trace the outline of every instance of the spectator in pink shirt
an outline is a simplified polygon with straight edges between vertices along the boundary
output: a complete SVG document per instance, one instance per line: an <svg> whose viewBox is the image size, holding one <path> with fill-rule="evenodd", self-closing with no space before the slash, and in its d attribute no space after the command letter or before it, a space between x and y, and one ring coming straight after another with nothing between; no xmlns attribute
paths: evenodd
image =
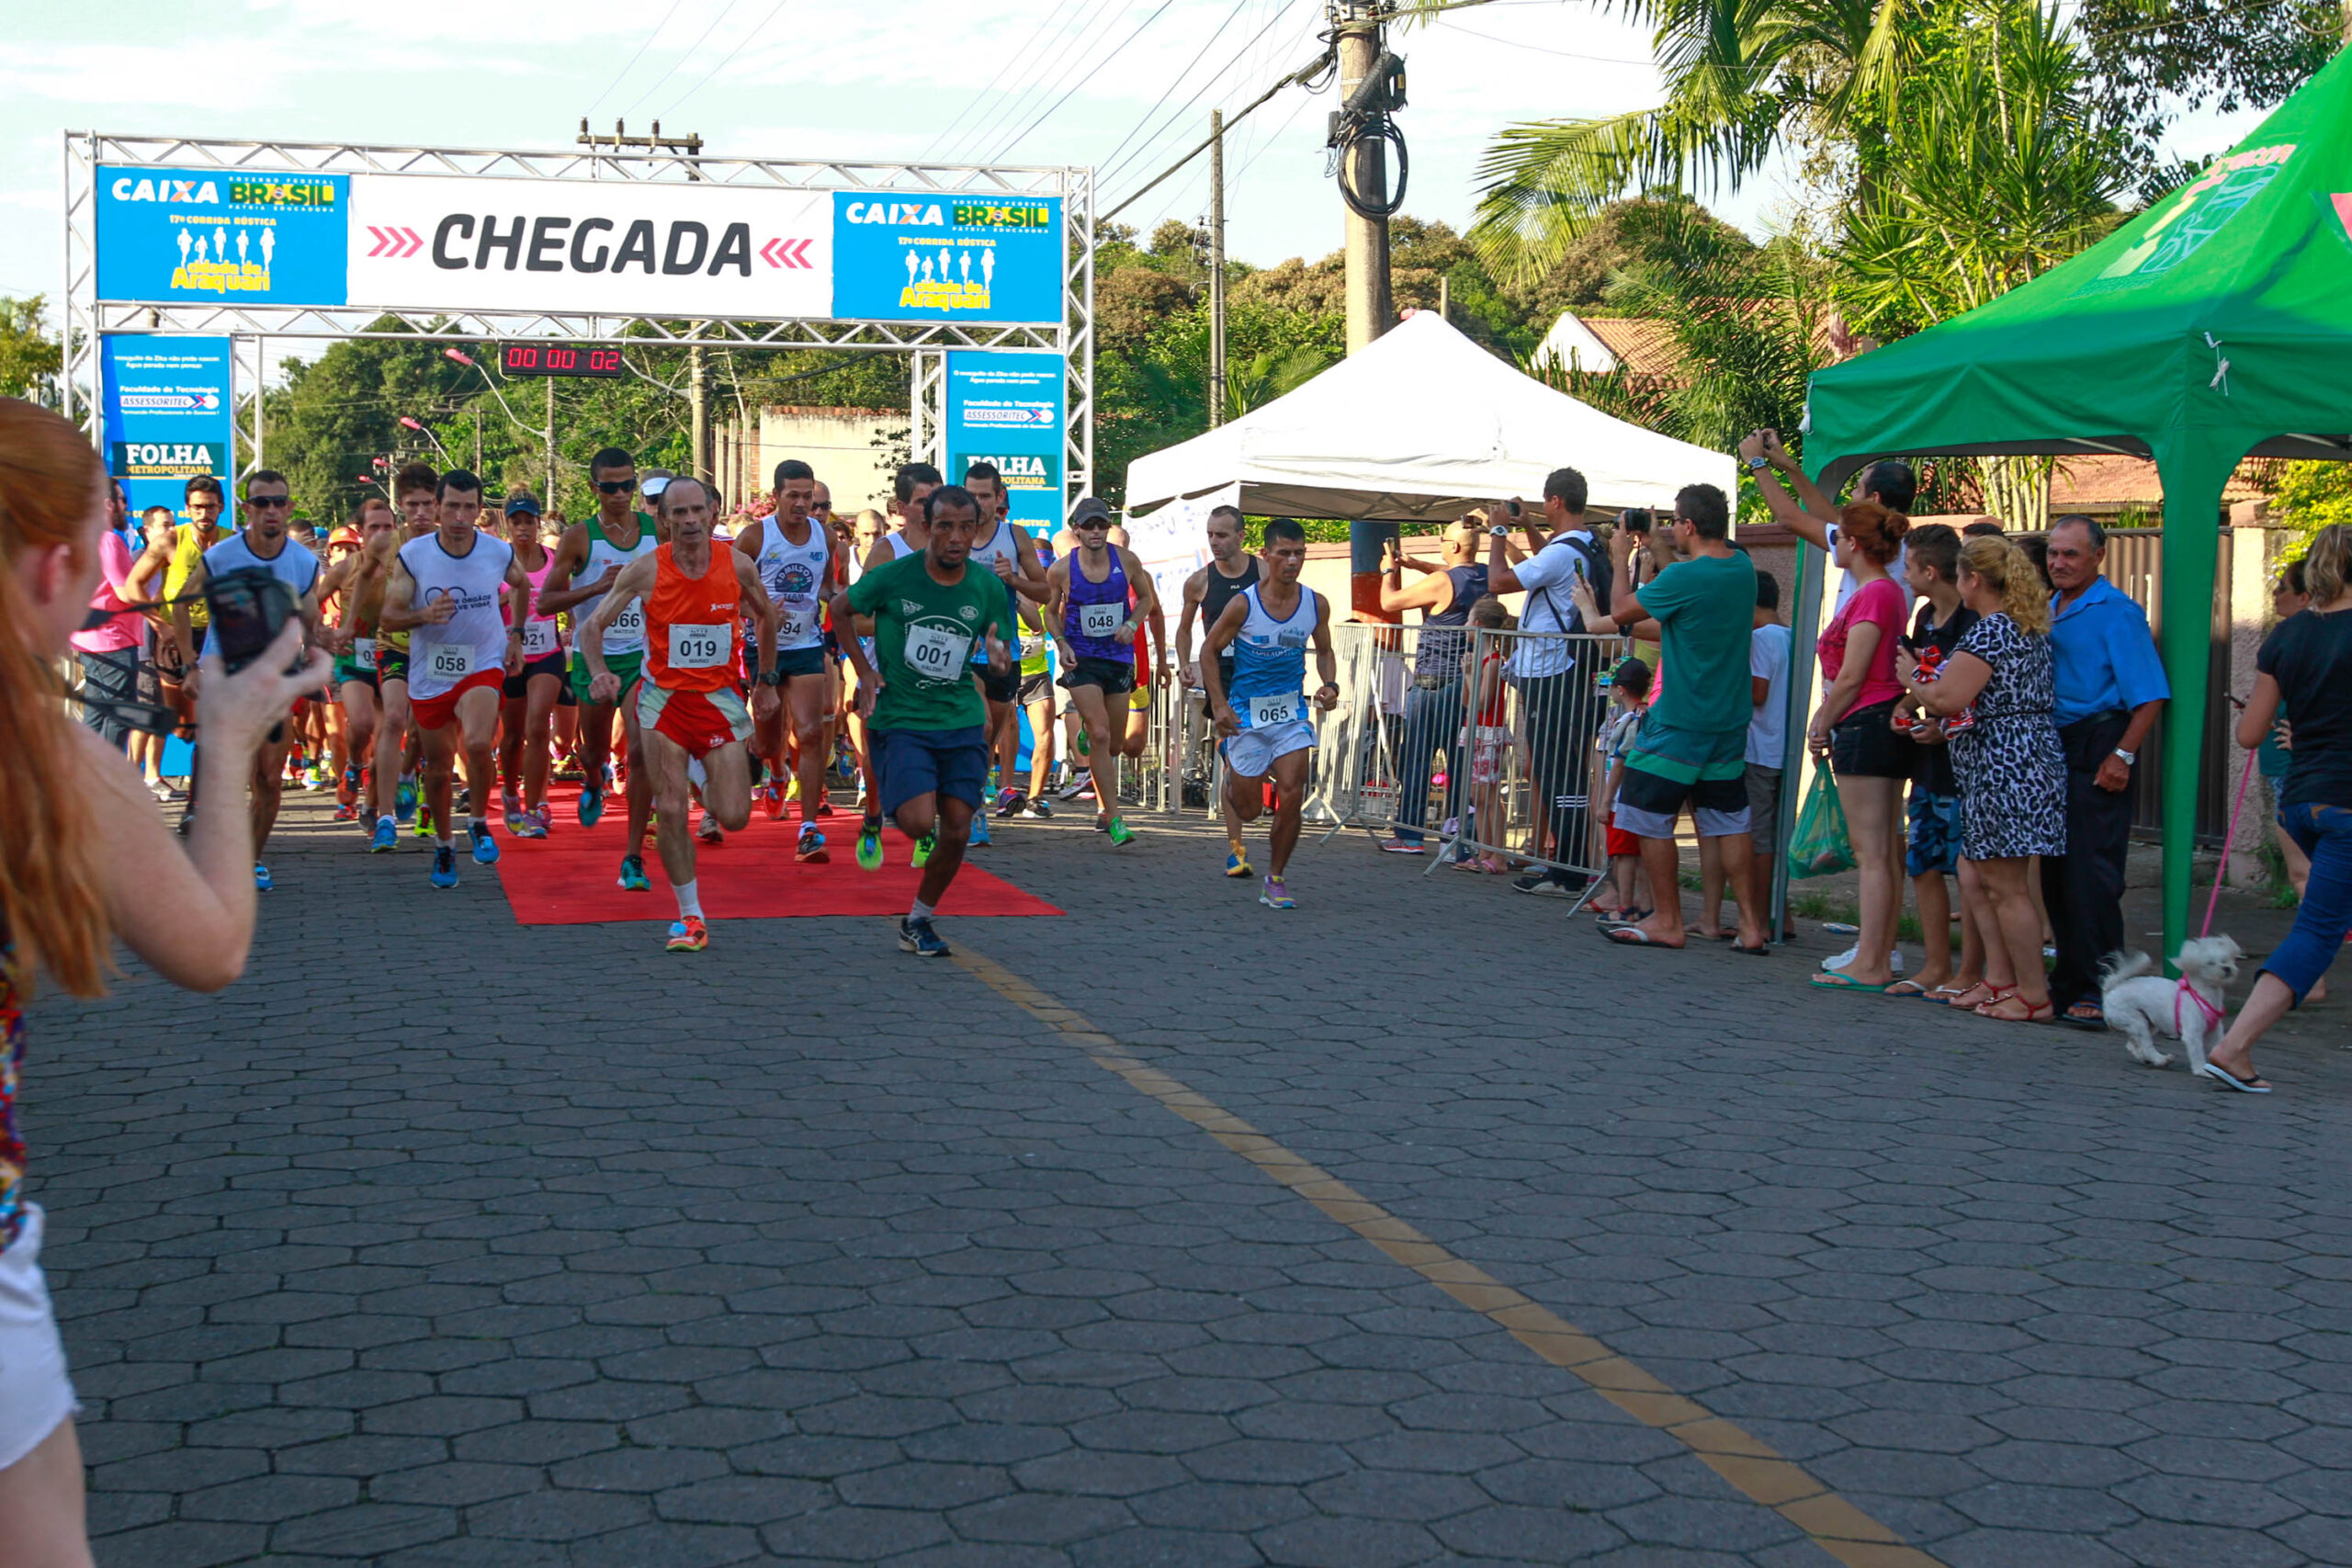
<svg viewBox="0 0 2352 1568"><path fill-rule="evenodd" d="M122 533L127 516L127 499L119 483L109 482L107 526L97 539L102 581L92 595L90 609L108 613L107 619L93 627L74 633L70 640L77 654L85 702L83 706L83 722L116 748L124 748L132 731L118 704L134 703L145 625L124 589L134 558Z"/></svg>

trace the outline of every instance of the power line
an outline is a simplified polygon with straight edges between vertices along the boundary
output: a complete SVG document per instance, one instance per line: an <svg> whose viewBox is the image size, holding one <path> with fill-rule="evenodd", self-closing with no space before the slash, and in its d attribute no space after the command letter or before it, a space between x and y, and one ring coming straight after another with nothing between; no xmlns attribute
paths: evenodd
<svg viewBox="0 0 2352 1568"><path fill-rule="evenodd" d="M728 7L722 3L710 26L684 51L671 64L623 113L623 117L633 113L676 73L679 66L702 47L728 14Z"/></svg>
<svg viewBox="0 0 2352 1568"><path fill-rule="evenodd" d="M1336 72L1336 53L1329 46L1317 59L1283 76L1227 120L1224 128L1227 132L1287 85L1304 84L1307 78L1329 67ZM1215 140L1214 136L1194 145L1166 169L1097 218L1098 223L1106 222L1185 166ZM1309 86L1310 93L1322 89Z"/></svg>
<svg viewBox="0 0 2352 1568"><path fill-rule="evenodd" d="M1167 135L1200 100L1203 96L1238 65L1254 46L1264 39L1281 18L1280 6L1255 36L1222 67L1204 83L1170 118L1126 159L1097 177L1104 183L1143 157Z"/></svg>
<svg viewBox="0 0 2352 1568"><path fill-rule="evenodd" d="M995 154L989 162L1002 163L1024 141L1066 104L1086 83L1082 78L1071 85L1067 92L1017 136ZM1137 28L1091 68L1091 72L1102 72L1131 44L1148 31L1175 1L1161 0L1161 4Z"/></svg>
<svg viewBox="0 0 2352 1568"><path fill-rule="evenodd" d="M1125 0L1116 10L1105 5L1086 18L1075 33L1071 29L1083 13L1076 14L1059 29L1035 71L1034 80L990 107L988 114L959 140L955 150L960 154L985 146L985 139L1012 121L1023 106L1054 91L1080 66L1098 29L1107 28L1133 9L1136 0Z"/></svg>
<svg viewBox="0 0 2352 1568"><path fill-rule="evenodd" d="M672 105L665 113L673 117L688 102L715 79L716 75L742 52L777 17L790 0L778 0L775 6L759 23L719 60L705 76Z"/></svg>
<svg viewBox="0 0 2352 1568"><path fill-rule="evenodd" d="M1209 37L1182 72L1171 74L1160 96L1114 149L1099 161L1098 181L1108 179L1116 169L1118 156L1166 103L1177 85L1195 69L1216 42L1239 17L1252 0L1238 0L1225 20Z"/></svg>
<svg viewBox="0 0 2352 1568"><path fill-rule="evenodd" d="M1037 39L1057 17L1079 0L1061 0L1060 4L1044 16L1020 50L1014 52L984 87L971 96L946 127L941 130L924 149L922 157L925 159L961 125L973 109L984 102L992 104L998 101L994 96L997 87L1014 66L1031 55Z"/></svg>
<svg viewBox="0 0 2352 1568"><path fill-rule="evenodd" d="M673 0L671 6L652 31L648 34L629 59L588 107L588 112L593 113L619 85L628 73L643 56L650 46L673 17L684 4L684 0Z"/></svg>

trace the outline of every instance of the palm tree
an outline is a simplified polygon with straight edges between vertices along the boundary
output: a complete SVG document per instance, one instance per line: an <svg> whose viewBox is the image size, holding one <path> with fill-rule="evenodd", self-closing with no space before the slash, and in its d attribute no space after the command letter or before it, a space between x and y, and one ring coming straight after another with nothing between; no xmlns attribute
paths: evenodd
<svg viewBox="0 0 2352 1568"><path fill-rule="evenodd" d="M1626 14L1655 28L1654 54L1667 88L1661 107L1612 117L1522 124L1501 131L1478 166L1482 195L1472 236L1490 263L1523 277L1547 268L1604 204L1629 194L1719 185L1734 187L1792 142L1831 157L1870 141L1866 100L1892 92L1922 48L1928 0L1623 0Z"/></svg>

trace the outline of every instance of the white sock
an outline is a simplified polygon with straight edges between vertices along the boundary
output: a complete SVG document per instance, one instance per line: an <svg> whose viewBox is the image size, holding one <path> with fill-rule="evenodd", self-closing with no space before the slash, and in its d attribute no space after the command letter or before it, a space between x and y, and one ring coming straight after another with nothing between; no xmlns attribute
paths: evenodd
<svg viewBox="0 0 2352 1568"><path fill-rule="evenodd" d="M454 839L447 833L436 835L436 843L439 848L454 850Z"/></svg>
<svg viewBox="0 0 2352 1568"><path fill-rule="evenodd" d="M673 891L677 900L681 919L689 917L703 918L703 910L699 900L698 879L683 885L673 885Z"/></svg>
<svg viewBox="0 0 2352 1568"><path fill-rule="evenodd" d="M392 823L396 824L396 818L392 813L383 813L379 816L378 820L379 825Z"/></svg>
<svg viewBox="0 0 2352 1568"><path fill-rule="evenodd" d="M470 817L469 825L470 829L479 832L486 832L488 828L486 817L477 815Z"/></svg>
<svg viewBox="0 0 2352 1568"><path fill-rule="evenodd" d="M930 919L935 912L935 906L924 902L918 897L912 903L908 919L911 920Z"/></svg>

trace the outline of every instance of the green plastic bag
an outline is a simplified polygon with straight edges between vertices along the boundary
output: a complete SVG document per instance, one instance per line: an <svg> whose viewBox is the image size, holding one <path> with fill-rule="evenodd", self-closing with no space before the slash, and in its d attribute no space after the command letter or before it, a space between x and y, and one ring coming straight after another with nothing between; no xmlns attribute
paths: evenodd
<svg viewBox="0 0 2352 1568"><path fill-rule="evenodd" d="M1854 867L1855 862L1847 821L1832 772L1826 766L1817 769L1798 814L1789 852L1790 875L1797 879L1833 874Z"/></svg>

